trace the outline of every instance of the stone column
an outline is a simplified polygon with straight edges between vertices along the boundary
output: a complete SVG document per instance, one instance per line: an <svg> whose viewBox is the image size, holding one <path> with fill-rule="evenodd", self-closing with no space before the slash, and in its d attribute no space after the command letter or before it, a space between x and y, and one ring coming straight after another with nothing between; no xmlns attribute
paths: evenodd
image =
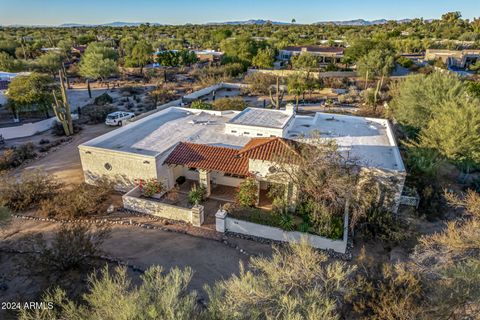
<svg viewBox="0 0 480 320"><path fill-rule="evenodd" d="M260 181L259 181L255 179L255 180L257 187L257 197L255 205L258 206L260 203Z"/></svg>
<svg viewBox="0 0 480 320"><path fill-rule="evenodd" d="M216 231L219 232L224 233L226 230L226 221L227 213L226 211L219 209L221 210L217 211L215 215L216 219Z"/></svg>
<svg viewBox="0 0 480 320"><path fill-rule="evenodd" d="M203 224L204 220L204 207L200 205L196 205L192 207L191 212L191 221L192 225L196 226L200 226Z"/></svg>
<svg viewBox="0 0 480 320"><path fill-rule="evenodd" d="M211 186L210 171L200 169L199 172L199 184L204 187L206 191L205 196L208 197L211 195Z"/></svg>

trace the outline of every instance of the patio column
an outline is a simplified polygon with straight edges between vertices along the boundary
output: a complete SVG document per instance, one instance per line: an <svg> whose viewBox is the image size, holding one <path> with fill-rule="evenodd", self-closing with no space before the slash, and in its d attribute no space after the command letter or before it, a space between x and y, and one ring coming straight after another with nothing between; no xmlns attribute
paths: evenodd
<svg viewBox="0 0 480 320"><path fill-rule="evenodd" d="M256 179L255 180L257 187L257 197L255 205L258 206L260 203L260 181Z"/></svg>
<svg viewBox="0 0 480 320"><path fill-rule="evenodd" d="M200 169L199 172L199 185L205 187L206 191L206 192L205 196L208 197L211 195L211 186L210 171Z"/></svg>

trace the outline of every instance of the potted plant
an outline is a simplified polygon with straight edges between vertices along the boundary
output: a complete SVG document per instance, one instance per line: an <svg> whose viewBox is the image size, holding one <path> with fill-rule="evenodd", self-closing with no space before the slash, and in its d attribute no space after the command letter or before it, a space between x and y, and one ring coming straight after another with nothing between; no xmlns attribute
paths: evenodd
<svg viewBox="0 0 480 320"><path fill-rule="evenodd" d="M159 181L156 179L142 180L144 179L137 179L137 184L139 188L142 195L149 198L160 198L163 194L165 190L163 183Z"/></svg>
<svg viewBox="0 0 480 320"><path fill-rule="evenodd" d="M196 187L198 186L194 184L188 194L188 199L191 204L197 205L204 200L205 192L206 191L204 187L202 186Z"/></svg>

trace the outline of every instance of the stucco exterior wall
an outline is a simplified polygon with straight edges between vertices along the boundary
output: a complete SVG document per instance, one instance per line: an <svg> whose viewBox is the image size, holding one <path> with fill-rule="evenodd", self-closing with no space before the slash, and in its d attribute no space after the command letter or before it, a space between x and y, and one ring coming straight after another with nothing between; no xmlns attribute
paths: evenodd
<svg viewBox="0 0 480 320"><path fill-rule="evenodd" d="M224 212L221 211L216 213L216 230L219 232L224 232L228 231L236 233L258 237L277 241L298 243L305 239L309 245L316 248L333 250L340 253L345 253L347 248L348 238L348 214L345 215L344 222L344 234L342 240L334 240L310 234L303 233L295 231L285 231L279 228L257 224L237 219L231 218Z"/></svg>
<svg viewBox="0 0 480 320"><path fill-rule="evenodd" d="M114 182L116 189L125 191L131 189L134 185L135 179L147 179L158 178L156 161L155 157L116 151L87 146L78 146L86 183L93 184L100 178L104 177Z"/></svg>
<svg viewBox="0 0 480 320"><path fill-rule="evenodd" d="M256 137L283 137L283 130L280 128L272 128L253 126L241 125L229 123L225 123L225 133L231 134L239 136Z"/></svg>

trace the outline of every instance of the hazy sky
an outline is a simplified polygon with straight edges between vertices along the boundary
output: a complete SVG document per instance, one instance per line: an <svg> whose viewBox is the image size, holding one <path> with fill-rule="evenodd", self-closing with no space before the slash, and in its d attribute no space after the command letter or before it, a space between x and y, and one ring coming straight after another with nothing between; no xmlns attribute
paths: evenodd
<svg viewBox="0 0 480 320"><path fill-rule="evenodd" d="M265 19L289 22L294 17L298 23L309 23L327 20L348 20L360 18L369 20L382 18L391 19L414 18L412 17L438 18L443 13L450 11L460 11L465 18L480 17L480 0L315 0L195 0L135 0L131 1L119 0L0 0L0 25L19 24L26 24L33 25L37 24L54 25L65 23L89 23L93 24L117 21L130 22L154 22L170 24L198 23L256 19Z"/></svg>

